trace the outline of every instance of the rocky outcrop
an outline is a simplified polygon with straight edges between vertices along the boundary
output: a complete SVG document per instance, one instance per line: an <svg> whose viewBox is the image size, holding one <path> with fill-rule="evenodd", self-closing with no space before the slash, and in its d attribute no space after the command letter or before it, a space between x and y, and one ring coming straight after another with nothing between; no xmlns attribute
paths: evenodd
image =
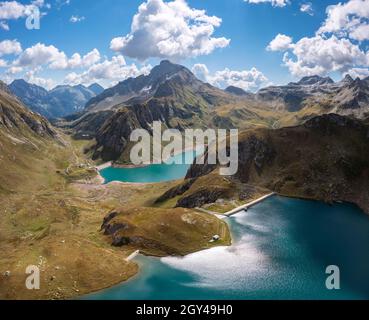
<svg viewBox="0 0 369 320"><path fill-rule="evenodd" d="M185 196L178 200L176 207L191 208L201 207L206 204L214 203L220 198L224 198L225 194L228 193L228 189L219 188L215 186L211 186L209 187L205 187L199 190L197 190L193 193L189 195Z"/></svg>

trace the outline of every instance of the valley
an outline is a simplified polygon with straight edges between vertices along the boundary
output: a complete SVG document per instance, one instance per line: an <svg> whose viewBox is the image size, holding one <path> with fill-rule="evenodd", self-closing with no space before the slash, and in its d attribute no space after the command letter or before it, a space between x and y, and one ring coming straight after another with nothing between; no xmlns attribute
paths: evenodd
<svg viewBox="0 0 369 320"><path fill-rule="evenodd" d="M0 299L60 299L73 298L114 286L134 276L139 270L138 263L125 259L138 250L146 256L163 257L181 257L206 249L223 249L233 243L228 223L221 216L235 208L272 192L284 196L322 201L332 204L338 201L354 203L369 214L369 126L368 78L362 80L346 77L336 84L331 78L307 77L296 83L265 88L253 94L233 86L222 90L199 80L186 68L165 60L151 70L149 75L130 78L99 93L100 88L61 88L50 91L97 89L86 102L86 107L68 108L68 113L50 114L37 108L45 102L33 103L46 92L39 93L39 89L19 82L27 90L18 97L14 95L15 85L0 84L0 208ZM161 121L165 129L210 128L239 129L239 171L232 177L219 176L216 164L192 165L170 181L151 183L118 182L112 179L104 185L96 166L110 161L116 165L130 165L129 152L133 145L128 139L134 129L145 129L152 133L153 121ZM27 290L24 285L27 265L38 265L42 274L41 289L36 291ZM53 125L37 112L54 119ZM57 100L63 105L65 96ZM215 236L219 236L219 241L211 241ZM72 101L68 92L67 101Z"/></svg>

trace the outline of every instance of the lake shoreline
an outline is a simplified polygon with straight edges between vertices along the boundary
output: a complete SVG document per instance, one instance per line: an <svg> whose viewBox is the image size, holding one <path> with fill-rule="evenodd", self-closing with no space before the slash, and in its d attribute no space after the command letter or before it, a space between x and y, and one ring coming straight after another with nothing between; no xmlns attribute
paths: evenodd
<svg viewBox="0 0 369 320"><path fill-rule="evenodd" d="M326 263L324 259L311 260L310 251L306 254L296 257L296 252L301 252L301 242L295 240L295 229L298 229L297 233L304 232L310 233L309 223L314 226L319 215L311 215L311 211L321 209L324 218L319 220L319 225L326 225L326 216L346 234L346 218L353 226L357 225L357 218L365 220L365 215L360 214L358 206L352 207L344 203L337 203L334 209L330 209L326 202L312 200L281 196L261 203L262 207L255 206L255 211L250 210L248 214L241 212L234 216L236 220L226 220L232 235L234 250L219 247L208 250L201 250L177 259L177 257L164 257L160 259L146 260L144 256L138 259L139 271L136 275L126 281L86 297L87 300L111 299L115 300L146 299L158 298L163 299L185 299L192 295L199 299L245 299L249 300L260 299L274 300L283 297L287 299L310 299L314 297L319 300L340 298L347 299L355 299L361 295L360 288L353 294L350 287L337 293L321 289L321 283L325 282L324 273ZM270 285L267 292L262 284L254 289L250 290L240 285L237 292L232 292L219 296L224 284L223 280L215 281L224 270L213 259L221 253L230 259L234 259L235 275L232 279L225 277L225 281L231 283L241 275L250 281L254 278L253 271L243 272L245 266L262 264L258 270L264 271L269 269L269 259L264 259L262 253L251 254L253 249L258 248L258 240L266 252L266 256L274 253L283 256L287 255L292 262L285 263L281 260L277 262L282 264L275 270L289 270L290 263L298 263L300 267L296 271L296 276L303 281L315 284L310 288L302 291L296 296L295 286L305 288L304 282L296 282L290 277L288 272L278 275L272 272L265 275L271 279L281 276L284 281L277 287ZM150 290L154 292L156 287L160 287L166 276L181 276L180 281L175 281L163 290L174 291L178 284L178 295L173 295L164 294L155 296L140 292L140 286L150 284ZM327 231L330 244L323 247L326 253L332 252L331 246L335 244L335 232L320 228L319 235L326 239ZM193 289L181 293L181 288L189 288L185 285L193 283L193 278L187 278L193 271L200 279L204 275L203 282L199 281L199 286L189 286ZM322 251L322 246L316 243L315 234L307 240L309 245L318 252ZM359 244L369 227L366 221L366 227L359 223L362 227L355 241ZM243 240L241 230L245 230L254 240L249 248L250 238ZM286 237L279 237L277 233L285 229L288 240L289 247L284 242ZM295 227L291 229L285 224L285 220L274 219L277 217L284 217ZM208 284L210 280L214 287L201 291L207 287L200 284ZM336 254L339 260L342 256L339 249ZM249 233L250 226L258 231ZM307 225L304 221L307 217L311 217ZM287 204L291 204L298 207L289 208ZM207 259L214 262L209 266ZM265 235L272 238L266 241ZM311 273L313 269L313 276L306 278ZM343 214L337 217L337 211ZM306 204L299 200L307 200ZM245 245L251 252L245 249ZM256 273L255 279L259 278ZM141 269L147 267L146 271ZM356 260L357 265L360 260ZM203 272L201 266L205 268Z"/></svg>

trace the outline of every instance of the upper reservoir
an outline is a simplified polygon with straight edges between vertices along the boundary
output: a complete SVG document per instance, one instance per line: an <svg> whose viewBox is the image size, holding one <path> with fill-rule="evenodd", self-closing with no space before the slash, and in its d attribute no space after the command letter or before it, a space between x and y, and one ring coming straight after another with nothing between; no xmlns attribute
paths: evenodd
<svg viewBox="0 0 369 320"><path fill-rule="evenodd" d="M154 164L142 167L130 168L109 167L100 171L101 176L105 179L105 183L116 181L138 183L154 183L175 180L180 179L185 177L187 172L191 165L186 163L185 159L195 160L193 159L202 152L189 151L174 156L169 159L174 163L170 164ZM183 164L175 164L180 162Z"/></svg>
<svg viewBox="0 0 369 320"><path fill-rule="evenodd" d="M348 204L337 204L332 206L319 202L292 199L275 196L270 198L250 209L227 219L233 235L233 245L229 247L220 247L192 254L182 258L178 257L155 258L139 256L136 260L142 266L139 274L129 281L103 291L84 297L88 299L369 299L369 252L365 246L369 241L369 217L355 206ZM340 272L340 290L327 290L326 285L326 268L331 265L339 266Z"/></svg>

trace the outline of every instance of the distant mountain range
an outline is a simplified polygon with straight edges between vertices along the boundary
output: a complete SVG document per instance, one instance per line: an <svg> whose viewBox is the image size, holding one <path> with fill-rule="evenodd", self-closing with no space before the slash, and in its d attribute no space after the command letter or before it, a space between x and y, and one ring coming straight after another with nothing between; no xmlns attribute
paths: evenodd
<svg viewBox="0 0 369 320"><path fill-rule="evenodd" d="M284 86L271 86L260 90L255 94L233 86L222 90L200 80L186 67L165 60L151 70L150 74L124 80L113 87L105 90L97 84L86 87L82 85L74 86L59 86L49 91L21 80L14 81L9 87L30 109L49 118L58 118L68 116L62 124L79 138L92 138L96 141L90 149L92 158L107 161L112 160L126 162L127 149L129 149L129 136L134 129L141 128L151 130L152 121L160 121L168 128L175 128L181 130L192 127L201 128L233 128L244 129L262 127L273 129L300 124L318 115L333 113L364 119L369 118L369 77L362 80L351 78L348 74L342 81L334 82L330 77L310 76Z"/></svg>
<svg viewBox="0 0 369 320"><path fill-rule="evenodd" d="M26 105L33 111L38 113L50 119L63 117L72 114L79 112L84 109L86 103L94 97L104 91L104 88L97 84L93 84L88 87L82 85L72 86L64 85L58 86L49 91L39 86L27 82L21 79L13 81L9 86L10 91L14 94Z"/></svg>
<svg viewBox="0 0 369 320"><path fill-rule="evenodd" d="M90 100L79 118L65 125L72 130L77 137L93 138L97 141L90 150L94 159L126 161L124 154L129 144L128 138L133 129L140 128L151 130L152 121L162 121L165 126L182 130L189 127L204 128L233 128L244 129L262 127L275 129L282 127L300 124L318 115L333 113L365 119L369 117L369 78L353 80L349 75L339 82L334 82L331 78L316 76L305 77L298 82L282 86L271 86L260 90L254 94L233 86L223 90L201 81L189 70L183 66L163 60L158 66L154 67L149 75L130 78L103 92Z"/></svg>
<svg viewBox="0 0 369 320"><path fill-rule="evenodd" d="M320 109L321 113L335 113L343 115L352 115L358 118L366 118L369 114L369 77L362 80L358 78L354 80L351 76L347 75L342 81L335 83L330 77L324 78L317 76L306 77L295 83L291 83L285 86L274 86L262 89L253 96L258 101L268 103L273 109L285 110L292 112L297 112L305 108L315 108Z"/></svg>

